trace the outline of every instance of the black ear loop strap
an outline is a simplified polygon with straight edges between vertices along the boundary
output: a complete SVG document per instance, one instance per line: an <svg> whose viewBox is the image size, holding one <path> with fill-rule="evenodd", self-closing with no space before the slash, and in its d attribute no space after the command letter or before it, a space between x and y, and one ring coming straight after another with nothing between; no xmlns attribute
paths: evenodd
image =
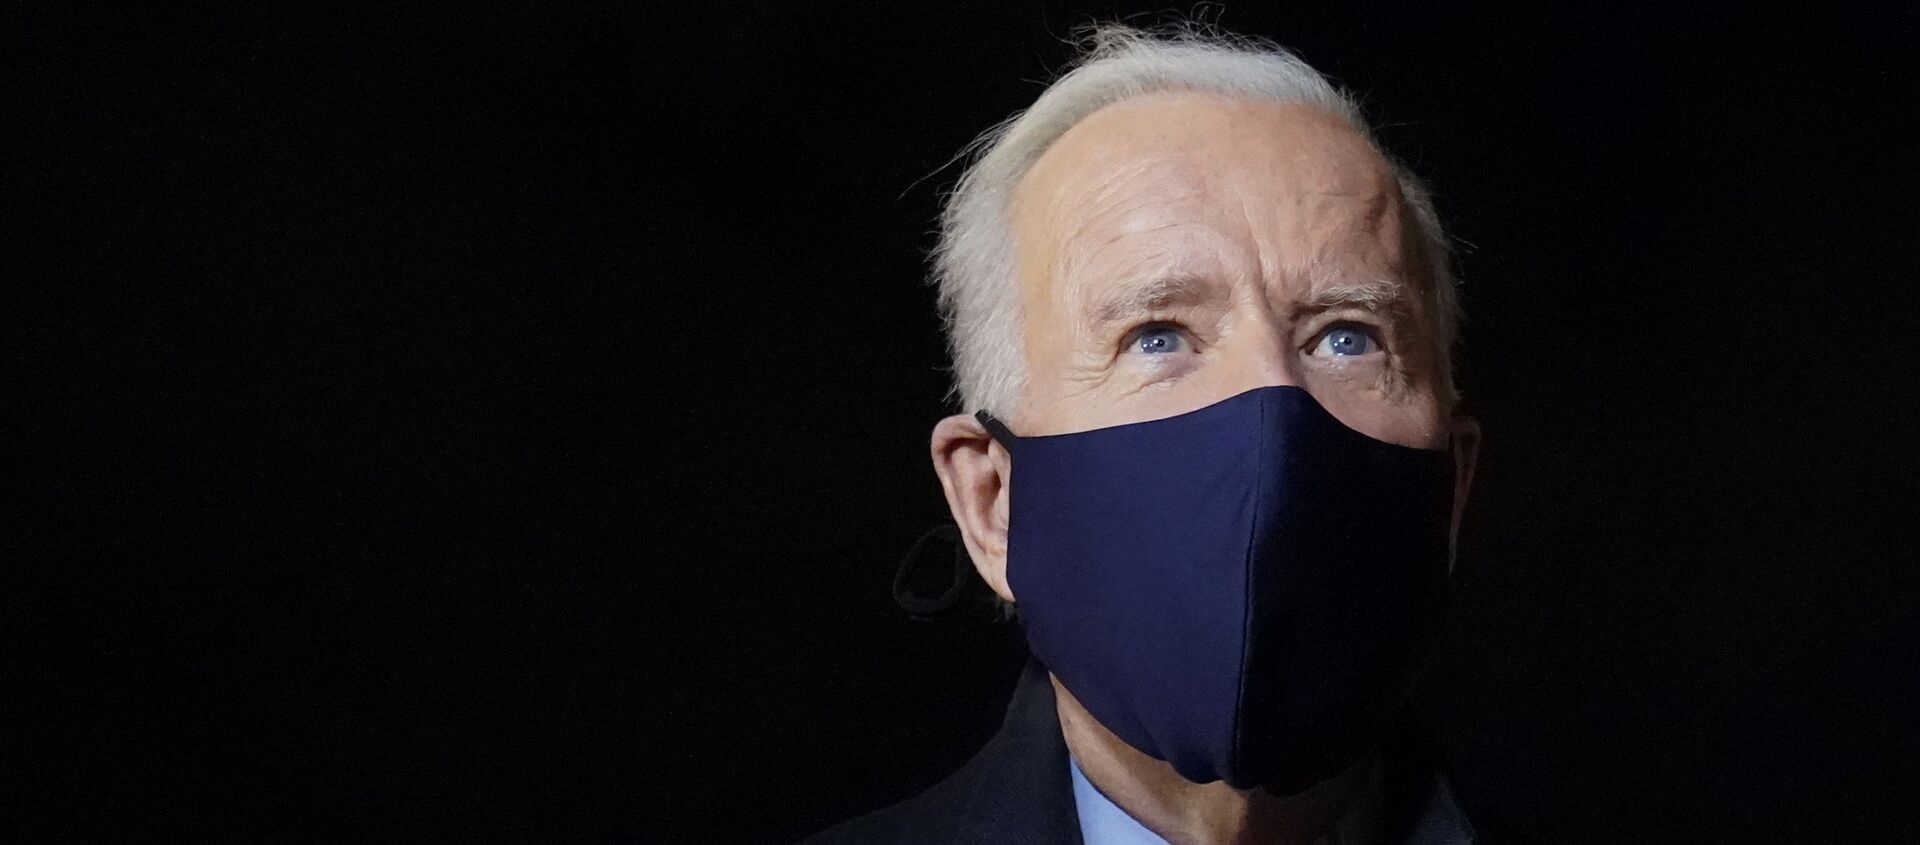
<svg viewBox="0 0 1920 845"><path fill-rule="evenodd" d="M950 523L935 527L921 536L907 553L896 573L892 588L894 601L916 619L929 619L950 611L962 598L974 570L957 527ZM984 410L974 415L996 440L1010 452L1020 440L1000 421ZM929 579L944 584L932 595L917 592L914 586ZM942 556L937 550L950 552Z"/></svg>
<svg viewBox="0 0 1920 845"><path fill-rule="evenodd" d="M921 536L907 553L896 573L892 588L895 603L916 619L929 619L950 611L961 599L974 570L956 526L944 524L935 527ZM944 575L944 584L937 593L929 595L915 591L916 583L929 578L940 580ZM945 566L951 569L941 572L942 564L936 550L947 552Z"/></svg>
<svg viewBox="0 0 1920 845"><path fill-rule="evenodd" d="M1004 448L1011 452L1015 449L1021 438L1013 434L1004 423L985 410L976 412L975 417Z"/></svg>

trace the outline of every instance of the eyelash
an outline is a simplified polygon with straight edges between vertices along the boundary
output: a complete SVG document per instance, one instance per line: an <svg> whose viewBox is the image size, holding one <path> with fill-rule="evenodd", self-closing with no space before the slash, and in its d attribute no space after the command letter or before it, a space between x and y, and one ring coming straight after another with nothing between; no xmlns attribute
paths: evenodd
<svg viewBox="0 0 1920 845"><path fill-rule="evenodd" d="M1142 323L1124 333L1120 343L1120 351L1125 352L1135 348L1141 336L1150 331L1158 329L1173 329L1182 335L1188 343L1197 349L1198 345L1192 331L1180 321L1168 319L1159 319Z"/></svg>
<svg viewBox="0 0 1920 845"><path fill-rule="evenodd" d="M1346 328L1358 330L1365 333L1379 349L1383 353L1388 351L1388 346L1383 332L1373 325L1348 319L1334 321L1323 327L1311 336L1302 350L1309 352L1316 347L1325 336L1338 329Z"/></svg>

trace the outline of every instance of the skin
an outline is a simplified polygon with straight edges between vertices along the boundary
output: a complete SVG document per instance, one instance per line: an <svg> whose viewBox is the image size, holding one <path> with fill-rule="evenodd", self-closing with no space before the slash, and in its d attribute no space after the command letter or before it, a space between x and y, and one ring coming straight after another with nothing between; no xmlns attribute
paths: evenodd
<svg viewBox="0 0 1920 845"><path fill-rule="evenodd" d="M1420 448L1453 448L1458 465L1454 523L1457 530L1478 449L1478 423L1453 413L1426 288L1425 262L1389 163L1343 120L1311 106L1181 92L1141 96L1109 106L1080 121L1047 151L1018 185L1010 209L1022 295L1027 381L1008 425L1023 436L1072 432L1179 415L1264 385L1302 386L1345 425L1380 440ZM1380 776L1377 755L1304 793L1291 796L1191 782L1107 732L1055 678L1056 700L1066 744L1092 783L1128 813L1172 843L1311 842L1336 826L1348 843L1377 840ZM962 413L937 423L931 441L932 459L966 546L982 577L1002 598L1018 603L1006 580L1010 458L973 417ZM1338 356L1330 340L1368 337Z"/></svg>

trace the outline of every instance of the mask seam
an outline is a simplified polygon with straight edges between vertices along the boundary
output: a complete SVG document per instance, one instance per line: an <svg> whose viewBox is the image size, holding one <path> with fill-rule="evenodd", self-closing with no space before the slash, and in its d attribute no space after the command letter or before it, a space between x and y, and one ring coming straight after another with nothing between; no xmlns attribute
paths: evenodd
<svg viewBox="0 0 1920 845"><path fill-rule="evenodd" d="M1261 505L1268 481L1265 465L1267 442L1268 408L1264 398L1259 404L1259 426L1256 432L1256 481L1243 560L1242 616L1240 628L1242 649L1239 661L1232 721L1233 726L1227 774L1239 773L1244 732L1245 703L1251 656L1252 633L1249 629L1254 598L1253 582L1254 574L1253 561L1262 511Z"/></svg>

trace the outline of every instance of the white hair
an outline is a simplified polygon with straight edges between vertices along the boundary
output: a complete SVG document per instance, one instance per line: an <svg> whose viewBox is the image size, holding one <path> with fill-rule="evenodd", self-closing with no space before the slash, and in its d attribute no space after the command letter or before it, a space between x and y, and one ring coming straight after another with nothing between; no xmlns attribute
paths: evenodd
<svg viewBox="0 0 1920 845"><path fill-rule="evenodd" d="M1090 31L1081 56L1028 107L982 134L960 154L973 159L945 199L938 243L933 253L933 274L953 365L954 387L963 408L1010 416L1026 379L1020 306L1008 209L1014 189L1042 154L1074 125L1105 106L1139 95L1169 91L1205 92L1316 106L1342 119L1373 144L1373 136L1351 97L1291 52L1265 40L1206 31L1194 24L1150 32L1119 24L1105 24ZM1429 299L1443 399L1454 399L1450 354L1459 316L1447 242L1424 184L1387 155L1395 171L1403 202L1414 218L1427 262Z"/></svg>

